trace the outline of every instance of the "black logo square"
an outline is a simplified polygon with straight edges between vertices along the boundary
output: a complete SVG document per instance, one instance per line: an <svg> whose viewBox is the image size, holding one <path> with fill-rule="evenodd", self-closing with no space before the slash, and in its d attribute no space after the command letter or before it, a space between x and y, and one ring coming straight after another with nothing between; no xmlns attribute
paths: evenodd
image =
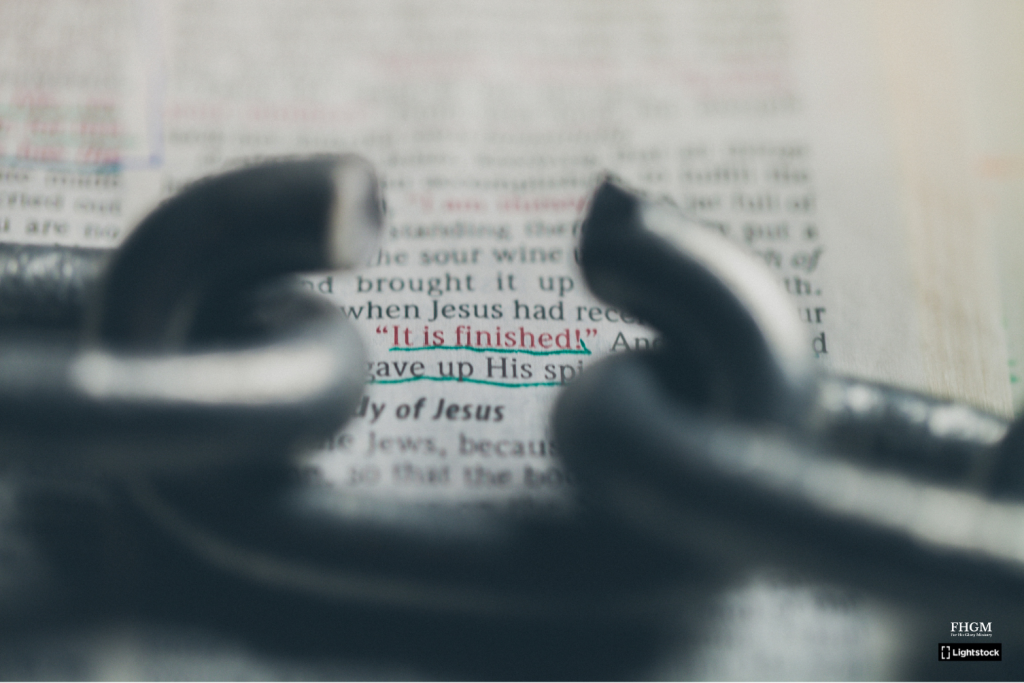
<svg viewBox="0 0 1024 683"><path fill-rule="evenodd" d="M938 643L938 661L1002 661L1002 643L986 643L973 646L949 643Z"/></svg>

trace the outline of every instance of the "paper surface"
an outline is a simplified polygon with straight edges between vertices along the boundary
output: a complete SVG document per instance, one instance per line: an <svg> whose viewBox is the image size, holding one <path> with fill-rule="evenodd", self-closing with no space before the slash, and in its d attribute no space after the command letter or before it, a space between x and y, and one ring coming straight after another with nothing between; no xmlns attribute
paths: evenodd
<svg viewBox="0 0 1024 683"><path fill-rule="evenodd" d="M564 501L572 489L552 439L547 415L560 387L602 356L656 343L656 335L587 294L574 260L575 233L583 204L600 173L609 171L655 195L668 195L688 214L712 222L772 271L805 326L807 348L822 368L948 395L1004 413L1010 412L1010 362L1020 362L1021 319L1003 316L999 287L1018 281L1007 244L1016 242L1009 184L1019 180L1019 150L983 159L993 200L980 208L970 183L977 158L960 130L987 130L956 88L986 72L984 49L966 67L950 55L949 88L917 79L963 6L947 3L935 14L904 3L588 1L542 2L8 2L0 6L0 237L6 241L111 246L121 241L137 216L192 178L279 155L357 151L380 170L388 211L384 238L373 260L357 273L308 273L305 283L334 302L363 333L371 360L362 410L339 435L303 462L326 485L390 496L436 499ZM902 30L923 16L930 20L918 42L904 40ZM729 674L702 663L704 676ZM1004 324L1015 350L1008 360Z"/></svg>
<svg viewBox="0 0 1024 683"><path fill-rule="evenodd" d="M639 187L672 197L687 213L714 222L774 272L806 326L808 348L826 368L948 394L1006 411L1007 378L994 284L983 280L985 252L954 224L936 232L936 215L908 221L899 132L890 118L891 90L878 50L870 8L769 3L453 4L244 5L170 5L163 8L164 77L162 186L170 189L199 174L269 155L357 150L379 166L389 207L386 234L377 257L359 274L310 276L309 285L327 294L363 331L373 361L364 406L349 428L310 461L336 486L420 497L560 497L568 476L554 458L547 417L558 387L603 354L651 344L656 336L588 296L573 260L574 232L585 199L600 172L608 169ZM955 276L964 286L935 289Z"/></svg>
<svg viewBox="0 0 1024 683"><path fill-rule="evenodd" d="M546 416L559 386L602 355L653 343L656 336L588 295L574 261L575 231L586 196L603 170L676 203L694 217L713 222L772 270L806 327L808 349L828 369L956 396L1001 412L1009 409L1006 362L988 243L962 227L943 205L927 217L900 191L919 192L902 118L892 116L893 77L870 5L835 7L809 3L391 3L112 3L76 7L9 4L7 27L49 21L28 37L5 41L2 226L6 240L116 245L142 210L194 177L272 156L351 150L367 156L380 170L388 202L386 234L376 257L359 274L322 274L306 278L354 320L369 345L372 364L364 411L311 462L335 485L430 497L559 496L567 477L553 456ZM916 161L921 168L958 168L945 158ZM935 190L951 201L962 195Z"/></svg>
<svg viewBox="0 0 1024 683"><path fill-rule="evenodd" d="M982 3L966 3L952 7L950 23L961 29L953 32L953 42L963 63L966 97L967 136L971 155L968 161L978 199L980 224L991 238L996 256L999 285L1002 296L1002 322L1006 330L1011 387L1015 411L1019 414L1024 401L1024 307L1021 294L1024 290L1024 133L1020 115L1024 107L1024 43L1019 39L1024 32L1024 5L1004 0L991 0Z"/></svg>

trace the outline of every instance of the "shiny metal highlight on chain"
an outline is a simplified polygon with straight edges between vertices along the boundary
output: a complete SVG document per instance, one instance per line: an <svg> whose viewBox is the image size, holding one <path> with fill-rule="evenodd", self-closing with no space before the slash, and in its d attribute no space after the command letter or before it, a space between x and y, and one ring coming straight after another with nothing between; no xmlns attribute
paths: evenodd
<svg viewBox="0 0 1024 683"><path fill-rule="evenodd" d="M332 306L279 279L288 273L350 266L361 261L381 230L382 210L376 178L368 163L354 155L271 162L198 181L154 209L115 252L77 248L0 245L0 463L25 469L114 475L194 472L247 459L276 458L331 434L341 425L362 393L363 352L357 333Z"/></svg>
<svg viewBox="0 0 1024 683"><path fill-rule="evenodd" d="M958 602L1003 614L1024 592L1024 451L1020 446L1024 426L967 406L881 385L815 372L799 321L771 276L724 238L685 216L669 203L652 200L608 178L595 191L581 229L581 266L591 289L605 300L644 318L662 333L664 344L657 352L611 356L590 369L561 395L553 421L562 453L593 493L592 501L633 522L635 529L685 556L706 558L727 570L778 566L916 604Z"/></svg>

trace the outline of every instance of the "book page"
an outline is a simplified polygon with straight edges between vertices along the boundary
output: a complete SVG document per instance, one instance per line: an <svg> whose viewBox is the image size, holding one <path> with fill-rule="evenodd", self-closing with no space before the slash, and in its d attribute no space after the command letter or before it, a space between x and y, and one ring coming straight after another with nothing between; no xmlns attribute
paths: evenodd
<svg viewBox="0 0 1024 683"><path fill-rule="evenodd" d="M1006 331L1010 380L1014 407L1018 415L1024 403L1024 307L1021 303L1024 290L1024 151L1024 127L1021 122L1024 105L1024 43L1019 39L1024 32L1024 4L1005 0L987 0L983 2L955 4L948 13L952 24L959 29L952 32L952 42L965 72L965 102L970 156L967 167L972 174L973 189L977 193L980 223L990 236L996 257L1004 326Z"/></svg>
<svg viewBox="0 0 1024 683"><path fill-rule="evenodd" d="M806 328L807 348L823 368L955 396L1005 413L1009 400L998 307L982 241L913 213L914 169L907 170L906 119L888 117L905 84L895 84L870 5L835 7L801 2L479 3L292 3L100 3L62 14L35 3L9 5L10 26L44 20L55 24L31 35L59 36L78 47L67 53L40 38L7 41L2 226L7 240L117 245L140 213L193 178L273 156L345 151L363 153L380 171L387 203L387 225L379 250L361 272L309 274L306 285L330 299L362 332L370 351L367 394L350 425L308 461L331 486L428 498L560 498L570 477L559 465L546 418L558 389L603 355L656 344L656 333L587 294L574 252L581 210L600 173L610 171L651 194L670 197L688 214L714 224L776 276ZM955 159L923 159L919 166L956 169Z"/></svg>
<svg viewBox="0 0 1024 683"><path fill-rule="evenodd" d="M930 393L966 400L1000 413L1010 414L1005 318L1000 299L998 265L1000 253L980 195L979 167L985 164L978 151L975 85L985 82L971 73L970 45L980 46L984 38L968 35L969 16L993 4L898 2L879 2L876 21L880 29L879 55L884 61L897 160L901 214L911 258L909 264L922 332L919 350ZM991 97L982 112L998 102Z"/></svg>

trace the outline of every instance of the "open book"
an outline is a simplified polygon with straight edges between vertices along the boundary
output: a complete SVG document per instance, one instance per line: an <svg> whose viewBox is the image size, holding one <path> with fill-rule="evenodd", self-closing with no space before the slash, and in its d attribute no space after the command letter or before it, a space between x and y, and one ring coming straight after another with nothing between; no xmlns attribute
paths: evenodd
<svg viewBox="0 0 1024 683"><path fill-rule="evenodd" d="M369 350L366 396L349 426L304 461L307 469L329 487L425 499L561 501L572 491L546 420L558 389L604 355L658 344L654 332L587 294L574 259L580 211L600 172L611 171L633 185L673 199L686 213L713 224L774 273L806 327L806 344L824 368L961 399L1008 416L1024 396L1024 308L1018 304L1024 259L1024 136L1018 115L1024 99L1024 50L1018 36L1024 17L1020 4L753 2L458 2L136 2L112 0L78 5L10 1L0 6L0 235L8 241L113 246L142 212L192 178L266 157L340 151L360 153L376 164L387 196L387 226L379 250L359 272L307 274L305 285L331 300L360 328Z"/></svg>

